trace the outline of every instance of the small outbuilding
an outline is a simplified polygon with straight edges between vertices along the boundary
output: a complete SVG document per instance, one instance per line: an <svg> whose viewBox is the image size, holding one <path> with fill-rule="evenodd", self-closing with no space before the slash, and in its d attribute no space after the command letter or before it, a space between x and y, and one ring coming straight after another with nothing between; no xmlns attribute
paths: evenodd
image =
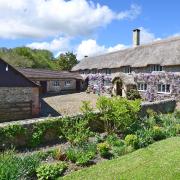
<svg viewBox="0 0 180 180"><path fill-rule="evenodd" d="M39 86L30 80L21 73L6 62L4 60L0 59L0 122L25 119L36 117L38 116L40 111L39 94Z"/></svg>
<svg viewBox="0 0 180 180"><path fill-rule="evenodd" d="M22 68L18 68L18 72L19 71L25 76L29 79L34 82L40 86L40 92L41 94L50 93L72 92L77 92L81 91L83 82L83 79L81 75L77 73L73 72L63 71L59 71L43 69Z"/></svg>
<svg viewBox="0 0 180 180"><path fill-rule="evenodd" d="M113 83L112 94L114 95L118 95L123 97L127 97L127 92L128 92L132 89L138 90L137 89L137 85L134 80L134 76L131 74L120 73L122 72L118 73L116 73L112 75L112 85Z"/></svg>

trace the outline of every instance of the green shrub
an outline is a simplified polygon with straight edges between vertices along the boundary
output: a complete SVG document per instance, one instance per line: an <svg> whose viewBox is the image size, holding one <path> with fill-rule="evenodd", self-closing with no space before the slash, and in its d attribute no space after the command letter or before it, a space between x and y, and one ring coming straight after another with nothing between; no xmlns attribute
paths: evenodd
<svg viewBox="0 0 180 180"><path fill-rule="evenodd" d="M178 119L178 120L180 124L180 110L176 110L174 113L175 118Z"/></svg>
<svg viewBox="0 0 180 180"><path fill-rule="evenodd" d="M151 130L144 128L141 129L136 132L136 134L138 138L138 147L140 148L147 147L148 145L153 143L154 142L152 132Z"/></svg>
<svg viewBox="0 0 180 180"><path fill-rule="evenodd" d="M141 99L141 97L138 90L136 89L130 89L127 93L127 99L130 100Z"/></svg>
<svg viewBox="0 0 180 180"><path fill-rule="evenodd" d="M180 134L180 124L176 124L175 126L176 130L176 133L179 134Z"/></svg>
<svg viewBox="0 0 180 180"><path fill-rule="evenodd" d="M107 97L100 97L97 102L97 107L101 114L101 120L104 122L105 130L110 134L114 132L120 132L124 133L128 131L132 128L132 124L133 125L139 121L140 101L140 100L131 101L124 98L118 97L109 98Z"/></svg>
<svg viewBox="0 0 180 180"><path fill-rule="evenodd" d="M97 144L105 141L105 137L104 136L100 136L99 132L98 134L97 132L95 135L95 143Z"/></svg>
<svg viewBox="0 0 180 180"><path fill-rule="evenodd" d="M83 144L83 143L88 141L89 138L92 134L89 127L88 126L88 121L86 119L78 118L78 117L74 119L66 118L63 120L63 124L61 128L61 131L65 138L73 145L78 145Z"/></svg>
<svg viewBox="0 0 180 180"><path fill-rule="evenodd" d="M110 145L106 142L102 143L97 144L97 149L101 156L105 158L109 158L111 154L110 153Z"/></svg>
<svg viewBox="0 0 180 180"><path fill-rule="evenodd" d="M57 163L45 164L40 165L36 170L37 176L39 180L43 180L54 179L63 174L63 173L67 167L64 163L60 162Z"/></svg>
<svg viewBox="0 0 180 180"><path fill-rule="evenodd" d="M130 153L134 151L134 148L131 146L126 146L125 149L125 154L126 154Z"/></svg>
<svg viewBox="0 0 180 180"><path fill-rule="evenodd" d="M119 137L115 134L110 134L112 135L108 135L106 139L106 142L111 146L120 146L118 147L123 146L124 146L124 141L118 138Z"/></svg>
<svg viewBox="0 0 180 180"><path fill-rule="evenodd" d="M126 152L126 146L124 145L122 146L114 146L111 148L111 152L114 158L118 157L125 154Z"/></svg>
<svg viewBox="0 0 180 180"><path fill-rule="evenodd" d="M176 136L178 133L178 123L180 126L180 118L178 118L177 113L177 112L176 112L172 114L162 115L158 116L162 119L162 123L161 126L163 127L167 137Z"/></svg>
<svg viewBox="0 0 180 180"><path fill-rule="evenodd" d="M25 135L26 131L26 130L22 125L18 124L13 124L15 125L11 125L7 126L4 130L4 134L5 133L7 138L13 138L18 135Z"/></svg>
<svg viewBox="0 0 180 180"><path fill-rule="evenodd" d="M137 136L133 134L130 134L125 137L125 142L127 146L131 146L136 149L138 148L138 137Z"/></svg>
<svg viewBox="0 0 180 180"><path fill-rule="evenodd" d="M166 133L163 128L158 126L154 126L152 130L152 136L155 141L161 140L166 138Z"/></svg>
<svg viewBox="0 0 180 180"><path fill-rule="evenodd" d="M90 101L82 101L82 105L80 109L82 113L86 115L86 114L90 114L93 113L93 107L91 105Z"/></svg>
<svg viewBox="0 0 180 180"><path fill-rule="evenodd" d="M93 144L88 144L84 145L80 147L74 147L68 148L68 150L66 152L67 159L68 159L73 162L77 164L78 165L85 165L89 164L90 160L91 160L95 157L96 153L96 146Z"/></svg>
<svg viewBox="0 0 180 180"><path fill-rule="evenodd" d="M60 135L61 131L60 133L59 128L61 127L63 120L63 118L59 118L57 119L49 119L45 121L41 122L37 122L37 123L33 125L33 131L32 136L28 139L30 139L29 146L31 147L35 147L39 145L43 142L43 138L45 134L48 130L52 130L53 128L54 133L57 134L57 138L59 134Z"/></svg>
<svg viewBox="0 0 180 180"><path fill-rule="evenodd" d="M38 166L40 163L40 159L39 157L35 155L31 156L26 156L24 157L18 156L12 151L8 151L1 154L0 155L0 180L4 180L6 179L10 180L23 179L30 179L35 175L35 171Z"/></svg>
<svg viewBox="0 0 180 180"><path fill-rule="evenodd" d="M62 150L60 147L55 149L54 149L51 154L53 158L53 159L57 160L64 161L67 159L66 155Z"/></svg>
<svg viewBox="0 0 180 180"><path fill-rule="evenodd" d="M23 125L16 123L18 124L9 125L4 127L0 127L0 149L2 146L3 150L6 146L10 148L17 146L16 145L16 141L17 143L16 139L21 138L29 139L28 138L27 129L22 126Z"/></svg>

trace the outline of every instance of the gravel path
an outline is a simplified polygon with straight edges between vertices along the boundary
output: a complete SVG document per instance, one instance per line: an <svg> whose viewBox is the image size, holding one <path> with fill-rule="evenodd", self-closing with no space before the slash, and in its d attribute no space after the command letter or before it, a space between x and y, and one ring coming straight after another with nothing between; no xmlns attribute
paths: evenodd
<svg viewBox="0 0 180 180"><path fill-rule="evenodd" d="M84 92L80 92L82 93L77 93L61 95L53 95L45 97L42 100L42 116L47 116L50 114L52 115L50 116L67 115L74 115L80 113L80 108L82 104L82 101L90 101L92 106L95 107L98 96L94 94L88 94Z"/></svg>

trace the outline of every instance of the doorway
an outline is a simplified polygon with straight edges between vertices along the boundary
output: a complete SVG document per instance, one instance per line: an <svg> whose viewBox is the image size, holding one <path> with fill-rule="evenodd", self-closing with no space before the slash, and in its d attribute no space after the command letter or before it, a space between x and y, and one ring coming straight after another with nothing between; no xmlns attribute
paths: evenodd
<svg viewBox="0 0 180 180"><path fill-rule="evenodd" d="M81 90L81 81L80 80L76 80L76 89L79 93Z"/></svg>
<svg viewBox="0 0 180 180"><path fill-rule="evenodd" d="M41 85L40 90L40 94L43 94L47 93L47 81L40 81L40 87Z"/></svg>
<svg viewBox="0 0 180 180"><path fill-rule="evenodd" d="M122 96L122 82L121 81L117 81L116 84L116 95Z"/></svg>

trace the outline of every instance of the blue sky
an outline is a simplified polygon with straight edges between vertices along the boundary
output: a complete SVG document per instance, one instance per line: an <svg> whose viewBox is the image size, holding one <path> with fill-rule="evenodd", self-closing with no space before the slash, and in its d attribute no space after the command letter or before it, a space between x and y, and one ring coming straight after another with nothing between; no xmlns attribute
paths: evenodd
<svg viewBox="0 0 180 180"><path fill-rule="evenodd" d="M141 43L146 43L165 38L180 35L180 0L94 0L90 1L82 0L73 0L69 1L61 0L0 0L0 21L1 25L0 32L0 46L10 48L20 46L27 46L32 48L47 49L52 51L56 55L62 52L69 51L74 51L80 60L85 55L89 55L89 56L126 48L131 46L132 42L132 29L137 28L141 28Z"/></svg>

